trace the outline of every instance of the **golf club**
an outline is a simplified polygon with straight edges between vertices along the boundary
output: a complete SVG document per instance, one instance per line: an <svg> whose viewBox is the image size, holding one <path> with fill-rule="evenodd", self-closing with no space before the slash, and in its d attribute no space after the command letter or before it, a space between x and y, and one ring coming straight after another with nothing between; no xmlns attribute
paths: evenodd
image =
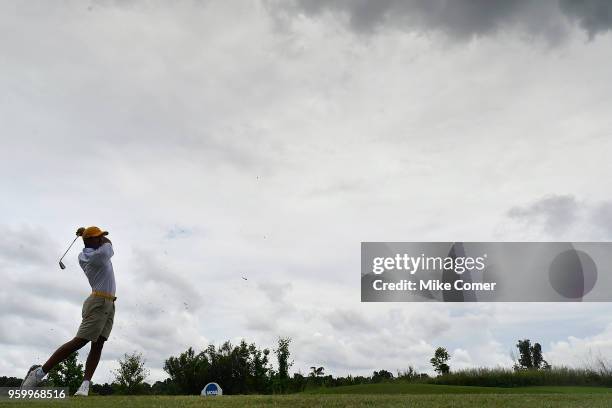
<svg viewBox="0 0 612 408"><path fill-rule="evenodd" d="M72 242L69 246L68 248L62 256L59 261L59 265L61 269L65 269L67 267L63 264L62 260L64 257L68 252L72 246L76 241L79 237L78 234L77 236Z"/></svg>

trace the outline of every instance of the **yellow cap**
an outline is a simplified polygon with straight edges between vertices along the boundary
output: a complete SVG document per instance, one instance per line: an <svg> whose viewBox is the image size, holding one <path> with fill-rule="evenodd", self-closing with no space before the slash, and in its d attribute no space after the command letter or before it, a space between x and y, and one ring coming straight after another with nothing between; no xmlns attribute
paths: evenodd
<svg viewBox="0 0 612 408"><path fill-rule="evenodd" d="M103 231L99 228L96 226L90 226L85 229L82 234L82 238L84 239L89 238L103 236L108 235L108 231Z"/></svg>

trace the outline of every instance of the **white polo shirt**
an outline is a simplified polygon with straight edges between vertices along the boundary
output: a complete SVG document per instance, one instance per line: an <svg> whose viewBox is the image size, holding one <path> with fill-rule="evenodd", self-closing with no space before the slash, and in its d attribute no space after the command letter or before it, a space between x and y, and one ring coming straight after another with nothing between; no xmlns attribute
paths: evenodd
<svg viewBox="0 0 612 408"><path fill-rule="evenodd" d="M97 249L86 248L78 255L79 263L87 278L93 291L100 291L115 295L116 287L113 267L110 259L114 254L111 243L105 243Z"/></svg>

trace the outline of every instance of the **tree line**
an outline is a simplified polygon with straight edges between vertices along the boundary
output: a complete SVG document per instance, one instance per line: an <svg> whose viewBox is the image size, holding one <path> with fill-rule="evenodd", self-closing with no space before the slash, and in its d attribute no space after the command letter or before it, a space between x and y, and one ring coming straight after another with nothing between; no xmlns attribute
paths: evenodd
<svg viewBox="0 0 612 408"><path fill-rule="evenodd" d="M313 387L330 387L382 382L396 380L442 382L451 379L450 354L444 347L438 347L429 361L438 376L432 380L427 374L418 372L411 366L405 371L394 374L384 369L375 371L369 376L338 376L326 375L324 366L313 365L307 374L298 373L288 374L292 365L290 346L291 338L278 338L275 349L261 348L254 343L248 343L244 340L234 346L229 340L219 346L211 345L198 352L191 347L177 356L171 356L165 360L163 368L170 378L150 384L146 380L149 374L143 355L138 353L125 354L118 362L118 369L113 370L114 381L109 384L92 384L92 391L100 395L119 394L154 394L180 395L199 394L206 383L215 382L220 384L225 394L275 394L300 392ZM83 378L83 366L79 363L76 352L50 372L44 385L69 387L71 392L76 391ZM551 366L543 358L541 345L524 338L516 344L519 355L515 360L514 371L550 370ZM21 380L13 377L0 377L0 386L19 386Z"/></svg>

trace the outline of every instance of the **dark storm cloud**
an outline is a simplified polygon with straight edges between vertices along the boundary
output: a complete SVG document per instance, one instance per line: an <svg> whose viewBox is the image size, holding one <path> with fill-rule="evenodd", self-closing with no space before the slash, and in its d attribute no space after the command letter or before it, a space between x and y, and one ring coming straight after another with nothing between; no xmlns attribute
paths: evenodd
<svg viewBox="0 0 612 408"><path fill-rule="evenodd" d="M570 195L550 195L524 206L516 206L511 208L507 213L509 217L527 224L541 224L543 228L546 232L553 233L564 231L573 223L576 218L579 206L574 196Z"/></svg>
<svg viewBox="0 0 612 408"><path fill-rule="evenodd" d="M526 0L379 0L375 1L361 0L296 0L294 10L310 15L321 15L327 11L345 16L355 32L368 33L385 26L419 32L440 31L454 38L463 39L491 34L508 27L516 27L531 35L542 35L552 40L563 35L563 27L569 22L578 23L591 37L612 27L612 3L604 0L579 1L565 0L532 1Z"/></svg>
<svg viewBox="0 0 612 408"><path fill-rule="evenodd" d="M317 14L327 9L347 13L352 27L358 31L371 31L381 24L402 25L416 29L437 28L462 37L477 34L483 34L494 30L503 23L513 18L525 5L526 1L493 1L481 0L467 1L463 0L455 1L436 0L432 1L405 1L399 0L363 1L338 0L334 1L318 1L298 0L298 4L308 13Z"/></svg>
<svg viewBox="0 0 612 408"><path fill-rule="evenodd" d="M608 30L612 27L612 3L608 0L560 0L559 3L562 12L571 19L578 22L579 26L585 30L591 38L600 32L604 32Z"/></svg>

